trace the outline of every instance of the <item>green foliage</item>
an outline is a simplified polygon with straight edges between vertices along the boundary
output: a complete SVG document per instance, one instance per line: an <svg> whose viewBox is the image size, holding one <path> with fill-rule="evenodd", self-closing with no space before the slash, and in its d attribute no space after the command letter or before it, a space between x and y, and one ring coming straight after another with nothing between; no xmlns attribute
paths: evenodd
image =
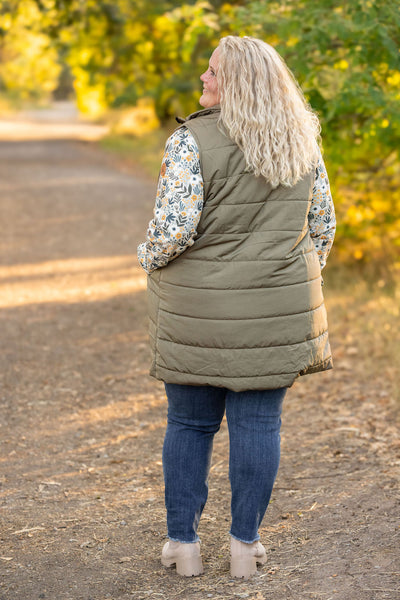
<svg viewBox="0 0 400 600"><path fill-rule="evenodd" d="M391 281L400 266L400 176L399 153L400 127L400 7L398 1L389 3L384 0L354 0L348 3L337 0L321 0L317 3L304 1L280 3L281 15L278 20L273 15L279 6L275 3L251 2L237 13L244 27L251 28L251 23L256 23L253 33L272 43L287 61L301 85L310 103L321 118L326 160L334 193L338 216L338 230L335 251L338 257L348 262L355 261L377 280Z"/></svg>

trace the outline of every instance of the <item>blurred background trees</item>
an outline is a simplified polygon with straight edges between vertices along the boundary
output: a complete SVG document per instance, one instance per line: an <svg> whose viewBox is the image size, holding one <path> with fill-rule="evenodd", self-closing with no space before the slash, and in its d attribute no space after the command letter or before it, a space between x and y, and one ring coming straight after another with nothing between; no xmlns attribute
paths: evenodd
<svg viewBox="0 0 400 600"><path fill-rule="evenodd" d="M97 118L135 106L143 130L165 125L175 114L187 114L199 108L199 74L205 70L210 53L223 35L252 35L263 39L275 47L285 59L321 120L325 156L337 207L338 231L335 255L338 263L360 267L382 286L391 285L400 269L400 171L399 150L400 128L400 0L285 0L281 2L256 0L220 1L130 0L0 0L0 94L15 103L25 101L44 102L73 93L81 113ZM133 127L139 130L138 119L133 118Z"/></svg>

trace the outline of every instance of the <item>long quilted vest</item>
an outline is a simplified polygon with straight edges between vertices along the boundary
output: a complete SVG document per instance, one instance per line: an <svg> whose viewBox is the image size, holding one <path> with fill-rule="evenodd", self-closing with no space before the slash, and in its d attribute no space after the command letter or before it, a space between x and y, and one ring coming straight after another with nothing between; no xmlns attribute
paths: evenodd
<svg viewBox="0 0 400 600"><path fill-rule="evenodd" d="M199 147L204 189L204 205L194 244L166 266L155 271L148 278L150 333L152 356L151 375L168 383L220 386L236 391L277 388L291 385L297 376L331 368L331 353L328 339L326 314L322 292L319 260L309 233L307 216L310 205L314 175L313 171L291 188L280 186L275 189L262 178L246 171L243 153L217 126L219 107L192 114L184 123L193 135Z"/></svg>

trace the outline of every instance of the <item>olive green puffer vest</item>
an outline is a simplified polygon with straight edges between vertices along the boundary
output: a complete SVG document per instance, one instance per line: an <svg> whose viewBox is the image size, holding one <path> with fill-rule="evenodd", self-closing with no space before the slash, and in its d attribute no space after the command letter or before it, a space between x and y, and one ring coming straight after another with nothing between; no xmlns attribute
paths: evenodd
<svg viewBox="0 0 400 600"><path fill-rule="evenodd" d="M331 353L328 339L326 314L322 292L319 260L310 237L307 217L311 199L314 172L310 173L292 188L279 187L274 189L262 178L245 171L245 162L242 150L217 128L219 107L192 114L184 123L194 136L199 147L204 189L204 205L194 244L166 266L155 271L148 278L150 333L152 356L151 375L168 383L220 386L236 391L277 388L291 385L297 376L331 368Z"/></svg>

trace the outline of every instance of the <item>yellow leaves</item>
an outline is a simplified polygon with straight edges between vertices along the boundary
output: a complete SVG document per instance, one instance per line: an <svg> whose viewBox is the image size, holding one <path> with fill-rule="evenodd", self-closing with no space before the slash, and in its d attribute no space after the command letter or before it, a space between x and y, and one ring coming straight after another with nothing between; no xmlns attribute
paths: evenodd
<svg viewBox="0 0 400 600"><path fill-rule="evenodd" d="M385 74L388 72L389 68L389 66L387 62L382 62L378 65L377 69L378 68L379 73L384 74Z"/></svg>
<svg viewBox="0 0 400 600"><path fill-rule="evenodd" d="M292 36L291 36L286 43L286 46L289 47L293 47L297 45L300 41L300 38Z"/></svg>
<svg viewBox="0 0 400 600"><path fill-rule="evenodd" d="M113 127L113 131L118 134L125 135L132 135L139 137L146 135L160 127L160 123L157 117L153 100L149 98L143 98L138 101L137 106L120 111L118 111L117 119Z"/></svg>
<svg viewBox="0 0 400 600"><path fill-rule="evenodd" d="M400 72L398 71L393 71L391 75L387 77L386 82L391 86L396 87L400 86Z"/></svg>
<svg viewBox="0 0 400 600"><path fill-rule="evenodd" d="M89 47L84 47L79 49L79 51L75 54L77 54L78 64L83 65L88 64L92 56L92 51Z"/></svg>
<svg viewBox="0 0 400 600"><path fill-rule="evenodd" d="M349 68L349 64L345 59L341 59L341 60L335 63L334 66L335 69L343 71L347 70Z"/></svg>
<svg viewBox="0 0 400 600"><path fill-rule="evenodd" d="M281 40L280 39L276 34L271 34L270 36L269 34L265 40L267 43L274 47L279 44Z"/></svg>
<svg viewBox="0 0 400 600"><path fill-rule="evenodd" d="M222 14L227 15L229 15L233 17L234 13L234 9L232 5L228 3L224 3L221 8L221 10Z"/></svg>
<svg viewBox="0 0 400 600"><path fill-rule="evenodd" d="M154 28L158 38L159 36L160 38L160 34L166 33L171 31L172 28L173 30L173 23L170 17L167 12L167 14L159 16L154 21Z"/></svg>
<svg viewBox="0 0 400 600"><path fill-rule="evenodd" d="M381 273L388 282L392 274L399 270L400 228L400 188L397 157L393 155L391 159L386 159L379 169L369 173L365 172L353 173L350 179L343 179L343 175L336 178L336 190L334 195L336 208L338 228L335 245L335 255L342 263L355 262L362 264L363 269Z"/></svg>
<svg viewBox="0 0 400 600"><path fill-rule="evenodd" d="M47 100L52 91L56 88L61 69L56 50L51 46L51 42L48 36L41 32L41 14L36 3L31 0L26 0L25 2L16 4L15 10L11 10L0 15L0 27L5 35L2 41L0 69L0 78L2 85L13 98L42 100Z"/></svg>
<svg viewBox="0 0 400 600"><path fill-rule="evenodd" d="M147 40L137 45L137 51L140 55L142 59L147 60L151 60L154 46L153 42L149 40Z"/></svg>
<svg viewBox="0 0 400 600"><path fill-rule="evenodd" d="M391 206L390 200L384 195L374 194L371 199L370 202L372 210L377 214L388 214L390 210Z"/></svg>
<svg viewBox="0 0 400 600"><path fill-rule="evenodd" d="M363 219L362 213L358 208L354 206L350 206L350 207L347 212L347 219L351 225L354 225L360 223Z"/></svg>
<svg viewBox="0 0 400 600"><path fill-rule="evenodd" d="M193 59L193 54L200 36L212 37L220 28L218 17L211 4L202 0L199 0L193 4L184 4L159 17L155 21L155 36L163 40L163 44L166 48L166 54L168 57L168 47L174 54L170 57L176 59L180 56L183 63L191 64Z"/></svg>
<svg viewBox="0 0 400 600"><path fill-rule="evenodd" d="M0 65L0 77L6 89L23 99L47 97L56 87L61 68L58 63L56 51L48 47L48 38L44 35L26 31L23 38L14 37L12 33L7 38L2 50L3 61Z"/></svg>
<svg viewBox="0 0 400 600"><path fill-rule="evenodd" d="M107 104L105 96L105 90L103 84L89 85L85 77L80 77L74 81L74 86L76 94L77 106L81 112L93 118L97 118L104 114L107 108Z"/></svg>
<svg viewBox="0 0 400 600"><path fill-rule="evenodd" d="M12 18L10 13L8 13L0 16L0 25L3 30L3 31L7 31L11 28L12 24Z"/></svg>
<svg viewBox="0 0 400 600"><path fill-rule="evenodd" d="M146 28L144 24L136 20L132 20L125 24L125 33L128 40L133 43L142 40L146 35Z"/></svg>
<svg viewBox="0 0 400 600"><path fill-rule="evenodd" d="M387 120L386 118L382 120L380 126L382 127L380 128L385 128L389 127L390 123L388 119Z"/></svg>
<svg viewBox="0 0 400 600"><path fill-rule="evenodd" d="M362 250L358 249L356 249L353 253L354 258L357 260L361 260L363 258L364 254Z"/></svg>
<svg viewBox="0 0 400 600"><path fill-rule="evenodd" d="M348 208L346 217L346 221L352 226L357 225L363 222L368 220L372 220L375 216L375 212L370 207L366 206L357 206L353 205Z"/></svg>
<svg viewBox="0 0 400 600"><path fill-rule="evenodd" d="M168 57L176 68L179 64L179 57L183 63L190 64L193 59L193 54L200 36L204 35L209 38L220 28L217 14L213 10L212 5L203 0L199 0L193 4L184 4L158 17L154 21L154 38L162 41L164 56Z"/></svg>

